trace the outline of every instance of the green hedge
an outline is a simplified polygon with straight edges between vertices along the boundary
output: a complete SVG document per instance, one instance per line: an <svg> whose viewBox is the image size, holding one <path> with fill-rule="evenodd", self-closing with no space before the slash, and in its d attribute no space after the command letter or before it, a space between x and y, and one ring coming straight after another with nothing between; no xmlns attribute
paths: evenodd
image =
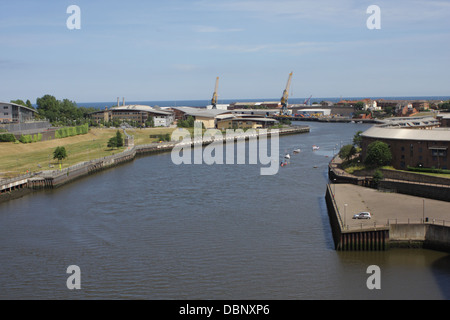
<svg viewBox="0 0 450 320"><path fill-rule="evenodd" d="M86 124L74 127L66 127L56 130L55 134L55 138L59 139L62 138L79 135L83 134L87 134L89 130L89 125L87 124Z"/></svg>
<svg viewBox="0 0 450 320"><path fill-rule="evenodd" d="M15 140L16 140L14 135L10 133L6 133L8 134L0 134L0 142L15 142Z"/></svg>
<svg viewBox="0 0 450 320"><path fill-rule="evenodd" d="M21 137L19 139L20 142L23 143L33 143L38 142L42 140L42 135L40 132L39 134L31 135L21 135Z"/></svg>
<svg viewBox="0 0 450 320"><path fill-rule="evenodd" d="M430 168L416 167L412 167L408 166L407 169L409 171L417 172L430 173L449 174L450 174L450 170L444 169Z"/></svg>

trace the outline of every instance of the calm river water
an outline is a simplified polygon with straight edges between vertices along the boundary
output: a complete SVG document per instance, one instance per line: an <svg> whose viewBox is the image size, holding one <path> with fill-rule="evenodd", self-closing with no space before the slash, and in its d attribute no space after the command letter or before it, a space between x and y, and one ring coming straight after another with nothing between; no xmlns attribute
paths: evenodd
<svg viewBox="0 0 450 320"><path fill-rule="evenodd" d="M334 152L343 144L349 143L356 132L370 127L362 124L330 124L310 122L311 133L280 137L280 154L300 147L303 152L292 156L290 163L273 176L260 176L260 165L173 165L170 153L141 157L130 163L82 179L58 189L38 192L0 205L0 299L292 299L450 299L450 255L428 250L398 249L385 252L335 252L324 199L327 180L327 165ZM75 264L81 269L81 290L68 290L66 268ZM381 271L381 290L368 290L366 283L370 275L366 273L369 265L378 265ZM312 145L319 145L321 150L313 152Z"/></svg>

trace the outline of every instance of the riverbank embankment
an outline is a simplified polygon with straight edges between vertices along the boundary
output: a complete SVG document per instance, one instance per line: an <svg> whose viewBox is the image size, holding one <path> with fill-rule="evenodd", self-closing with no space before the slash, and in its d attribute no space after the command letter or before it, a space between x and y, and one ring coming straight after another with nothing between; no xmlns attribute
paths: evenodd
<svg viewBox="0 0 450 320"><path fill-rule="evenodd" d="M164 152L170 152L178 142L163 142L140 145L129 145L126 150L117 154L79 163L70 167L59 170L47 170L34 173L30 173L15 178L0 180L0 202L11 200L22 196L35 190L57 188L74 181L82 177L126 163L133 160L138 156L142 156L147 155ZM309 126L290 126L292 127L278 129L279 136L306 133L310 132ZM224 141L230 137L224 137L220 138L216 137L208 138L203 138L199 141L192 139L191 144L193 146L203 145L204 146L222 139ZM253 133L246 135L241 135L234 137L234 141L245 139L255 138L260 136L259 132ZM271 134L270 129L266 136L270 138Z"/></svg>

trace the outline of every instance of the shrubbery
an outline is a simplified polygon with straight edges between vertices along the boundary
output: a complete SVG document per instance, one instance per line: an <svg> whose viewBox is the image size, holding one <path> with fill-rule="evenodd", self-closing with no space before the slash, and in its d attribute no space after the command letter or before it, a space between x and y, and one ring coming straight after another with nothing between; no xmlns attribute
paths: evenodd
<svg viewBox="0 0 450 320"><path fill-rule="evenodd" d="M429 168L417 167L412 167L408 166L407 169L409 171L427 173L433 173L446 174L450 174L450 170L446 169Z"/></svg>
<svg viewBox="0 0 450 320"><path fill-rule="evenodd" d="M86 124L74 127L66 127L58 129L55 133L55 138L59 139L62 138L79 135L82 134L87 134L89 130L89 125L87 124Z"/></svg>
<svg viewBox="0 0 450 320"><path fill-rule="evenodd" d="M21 137L19 139L20 142L23 143L32 143L37 142L42 140L42 134L38 133L40 134L30 135L21 135Z"/></svg>
<svg viewBox="0 0 450 320"><path fill-rule="evenodd" d="M15 142L15 140L16 140L14 135L10 133L5 133L7 134L0 134L0 142Z"/></svg>

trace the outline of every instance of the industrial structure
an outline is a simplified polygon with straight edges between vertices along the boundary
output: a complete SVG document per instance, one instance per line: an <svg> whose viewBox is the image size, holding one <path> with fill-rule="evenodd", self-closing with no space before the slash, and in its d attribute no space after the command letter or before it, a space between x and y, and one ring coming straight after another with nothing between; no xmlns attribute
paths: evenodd
<svg viewBox="0 0 450 320"><path fill-rule="evenodd" d="M217 109L218 91L218 87L219 77L216 78L215 88L211 102L212 108L213 109Z"/></svg>
<svg viewBox="0 0 450 320"><path fill-rule="evenodd" d="M291 83L293 73L292 71L289 75L286 87L281 98L281 109L280 113L281 115L285 115L287 111L288 103L289 91Z"/></svg>

